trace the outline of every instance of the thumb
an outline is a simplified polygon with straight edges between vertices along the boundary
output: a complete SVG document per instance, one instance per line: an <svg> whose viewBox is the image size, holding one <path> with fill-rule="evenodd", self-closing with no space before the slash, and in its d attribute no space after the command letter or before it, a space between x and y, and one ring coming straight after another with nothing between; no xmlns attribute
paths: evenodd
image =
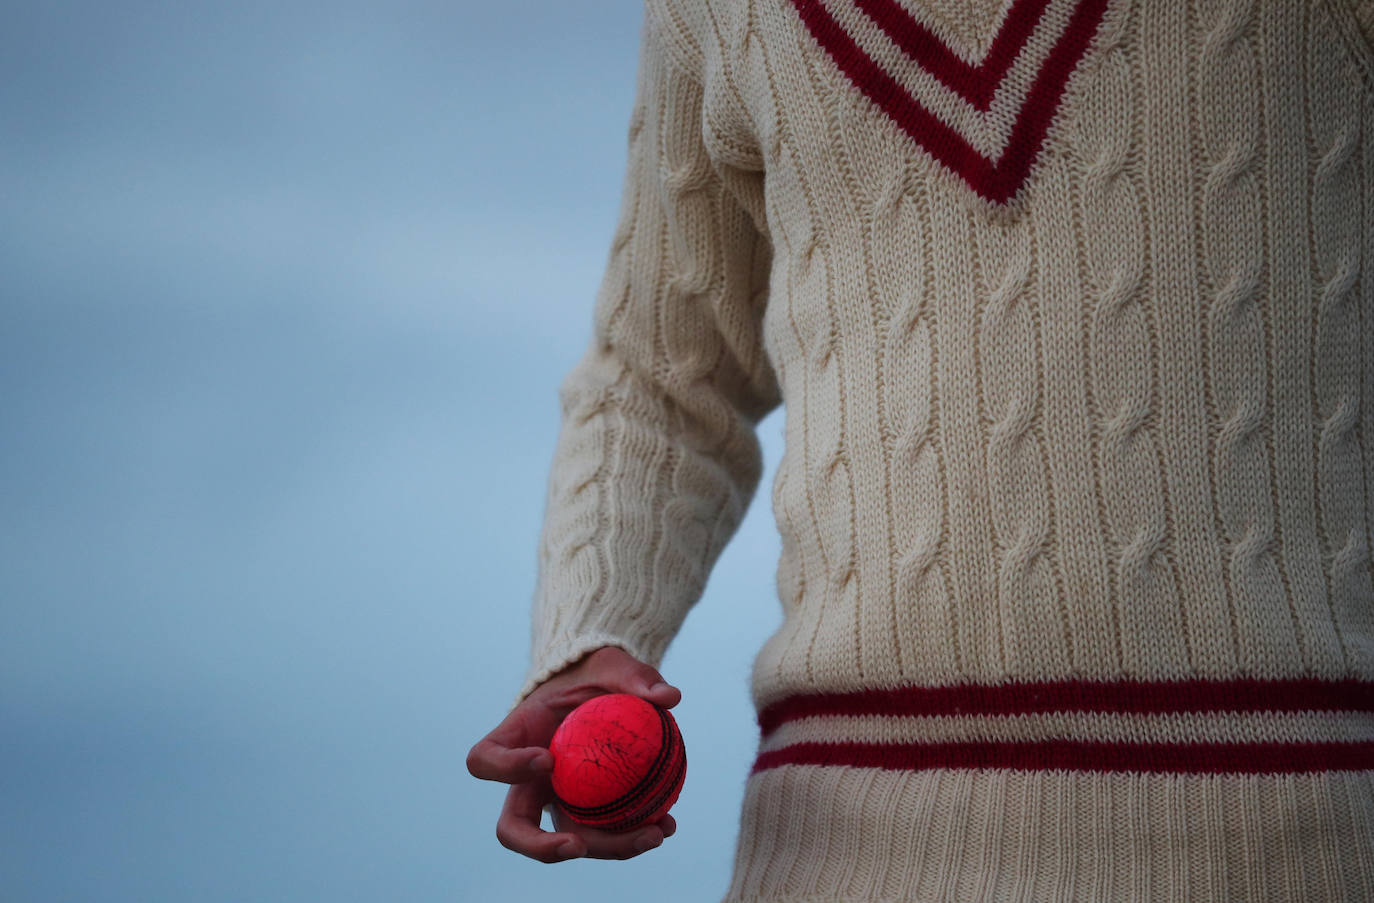
<svg viewBox="0 0 1374 903"><path fill-rule="evenodd" d="M661 680L650 686L639 694L644 698L665 709L675 707L681 700L682 694L679 689Z"/></svg>
<svg viewBox="0 0 1374 903"><path fill-rule="evenodd" d="M680 690L666 682L657 670L647 664L637 663L630 684L631 692L664 708L671 708L679 703L682 695Z"/></svg>
<svg viewBox="0 0 1374 903"><path fill-rule="evenodd" d="M664 708L671 708L679 703L682 695L680 690L666 682L657 669L623 652L608 663L610 667L603 684L609 689L636 695Z"/></svg>

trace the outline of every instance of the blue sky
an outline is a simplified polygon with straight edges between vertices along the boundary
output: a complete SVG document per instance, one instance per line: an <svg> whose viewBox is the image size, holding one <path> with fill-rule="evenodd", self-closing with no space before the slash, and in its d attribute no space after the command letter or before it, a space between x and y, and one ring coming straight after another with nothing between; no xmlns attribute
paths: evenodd
<svg viewBox="0 0 1374 903"><path fill-rule="evenodd" d="M677 836L637 861L540 865L501 848L493 831L504 788L470 778L462 762L469 746L503 717L525 667L537 537L558 423L557 383L582 352L618 206L641 12L639 2L373 3L53 2L10 8L0 41L0 784L0 899L16 902L304 901L645 900L716 900L727 884L742 790L756 739L747 681L753 654L779 621L773 581L778 546L767 495L781 450L782 410L760 425L768 465L755 503L663 665L685 695L677 711L690 755Z"/></svg>

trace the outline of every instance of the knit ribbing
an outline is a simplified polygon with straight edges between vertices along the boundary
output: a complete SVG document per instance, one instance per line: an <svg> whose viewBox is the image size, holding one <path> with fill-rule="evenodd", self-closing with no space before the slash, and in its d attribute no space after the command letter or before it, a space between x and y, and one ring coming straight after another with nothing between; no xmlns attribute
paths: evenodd
<svg viewBox="0 0 1374 903"><path fill-rule="evenodd" d="M1359 901L1369 899L1371 872L1367 859L1331 839L1369 837L1371 780L1360 772L1265 777L1207 778L1192 776L1137 774L1092 775L1020 770L890 771L799 766L760 774L747 785L739 861L727 901L925 901L1278 900Z"/></svg>
<svg viewBox="0 0 1374 903"><path fill-rule="evenodd" d="M782 545L776 572L783 622L755 659L751 693L760 713L759 751L748 778L728 903L905 900L929 903L1374 899L1374 277L1374 4L1356 0L1287 4L1192 0L649 0L624 205L597 308L596 342L562 387L565 421L550 481L529 686L585 650L610 642L656 664L750 501L759 472L756 420L785 398L785 448L770 495Z"/></svg>

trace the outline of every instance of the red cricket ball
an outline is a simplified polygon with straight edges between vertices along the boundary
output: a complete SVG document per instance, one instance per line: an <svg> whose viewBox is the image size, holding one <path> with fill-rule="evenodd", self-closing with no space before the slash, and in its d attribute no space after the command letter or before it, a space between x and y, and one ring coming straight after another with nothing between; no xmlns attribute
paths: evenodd
<svg viewBox="0 0 1374 903"><path fill-rule="evenodd" d="M549 747L553 758L552 785L558 804L572 820L601 830L619 832L658 821L677 800L685 778L686 763L685 748L675 719L669 711L631 694L608 694L593 698L574 709L557 728Z"/></svg>

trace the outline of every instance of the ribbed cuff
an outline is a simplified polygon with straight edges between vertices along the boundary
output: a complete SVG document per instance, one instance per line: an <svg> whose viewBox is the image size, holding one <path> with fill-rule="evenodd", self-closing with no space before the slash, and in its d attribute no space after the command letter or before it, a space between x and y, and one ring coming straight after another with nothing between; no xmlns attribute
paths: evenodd
<svg viewBox="0 0 1374 903"><path fill-rule="evenodd" d="M606 633L595 633L562 639L533 657L523 683L509 709L514 709L538 686L565 668L598 649L610 646L618 647L636 659L654 667L658 667L658 661L637 643L625 637Z"/></svg>

